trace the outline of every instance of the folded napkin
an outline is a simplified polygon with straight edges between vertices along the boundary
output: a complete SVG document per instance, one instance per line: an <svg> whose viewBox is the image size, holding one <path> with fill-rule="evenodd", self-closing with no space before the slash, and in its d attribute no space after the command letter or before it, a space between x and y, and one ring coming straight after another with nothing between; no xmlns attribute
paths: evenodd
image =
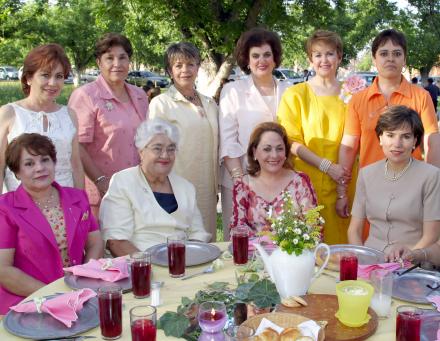
<svg viewBox="0 0 440 341"><path fill-rule="evenodd" d="M72 326L72 322L76 321L78 318L77 312L81 310L85 302L91 298L96 296L96 294L92 289L84 289L63 294L57 296L49 299L38 297L31 301L19 304L9 308L12 310L23 313L34 313L32 312L46 313L61 322L69 328Z"/></svg>
<svg viewBox="0 0 440 341"><path fill-rule="evenodd" d="M316 341L319 335L320 327L314 320L309 320L297 325L297 327L303 336L308 336L312 338ZM270 328L274 330L279 334L283 333L284 328L277 325L271 321L265 318L260 321L260 324L256 330L255 335L261 334L265 329Z"/></svg>
<svg viewBox="0 0 440 341"><path fill-rule="evenodd" d="M110 282L115 282L125 278L129 276L128 269L127 261L125 257L120 257L113 259L108 259L110 258L96 260L92 259L87 263L80 265L64 268L65 271L71 272L75 275L85 277L101 279Z"/></svg>
<svg viewBox="0 0 440 341"><path fill-rule="evenodd" d="M387 272L391 272L400 269L402 266L402 264L398 262L389 262L391 263L386 263L367 265L358 265L358 278L369 279L370 277L371 272L377 269L381 269ZM412 265L411 264L410 262L405 261L404 263L404 267L406 268Z"/></svg>
<svg viewBox="0 0 440 341"><path fill-rule="evenodd" d="M253 251L256 249L255 245L260 243L262 247L267 251L272 251L279 247L271 240L269 236L265 235L262 235L264 236L254 238L249 240L249 244L248 249L249 251Z"/></svg>
<svg viewBox="0 0 440 341"><path fill-rule="evenodd" d="M428 296L427 298L428 300L436 305L437 311L439 311L440 313L440 295L436 295L434 296Z"/></svg>

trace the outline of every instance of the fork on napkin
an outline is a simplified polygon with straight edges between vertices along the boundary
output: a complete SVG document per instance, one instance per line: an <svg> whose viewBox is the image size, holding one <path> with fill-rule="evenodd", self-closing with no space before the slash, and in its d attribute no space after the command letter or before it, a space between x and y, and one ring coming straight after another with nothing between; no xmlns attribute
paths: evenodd
<svg viewBox="0 0 440 341"><path fill-rule="evenodd" d="M85 302L97 295L92 289L84 289L63 294L57 296L52 298L34 298L34 300L23 303L10 307L11 310L22 313L34 313L32 312L47 313L57 320L61 322L69 328L72 326L72 322L76 321L78 318L77 312L81 310Z"/></svg>
<svg viewBox="0 0 440 341"><path fill-rule="evenodd" d="M65 268L63 269L66 271L71 272L75 275L85 277L101 279L110 282L115 282L128 277L129 276L128 269L127 261L125 257L117 257L119 258L109 259L110 258L96 260L92 258L88 263Z"/></svg>
<svg viewBox="0 0 440 341"><path fill-rule="evenodd" d="M375 264L367 265L358 265L358 277L361 278L365 279L369 279L370 277L371 272L377 269L381 269L388 272L392 272L401 268L402 268L402 264L399 262L392 262L388 263ZM406 260L403 265L404 268L408 267L412 264Z"/></svg>

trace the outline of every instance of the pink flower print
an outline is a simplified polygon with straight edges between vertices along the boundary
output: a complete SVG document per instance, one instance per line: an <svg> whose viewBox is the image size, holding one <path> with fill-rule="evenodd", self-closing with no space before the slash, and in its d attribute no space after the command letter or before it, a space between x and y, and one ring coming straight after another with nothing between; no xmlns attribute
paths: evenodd
<svg viewBox="0 0 440 341"><path fill-rule="evenodd" d="M343 103L348 103L352 96L354 94L366 88L366 83L365 79L362 78L357 75L351 75L344 81L341 87L341 92L339 97L345 102Z"/></svg>

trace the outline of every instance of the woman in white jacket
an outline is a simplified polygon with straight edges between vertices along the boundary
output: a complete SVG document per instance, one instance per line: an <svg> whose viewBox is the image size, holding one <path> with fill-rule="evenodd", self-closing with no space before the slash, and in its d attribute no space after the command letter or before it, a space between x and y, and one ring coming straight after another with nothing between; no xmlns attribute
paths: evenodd
<svg viewBox="0 0 440 341"><path fill-rule="evenodd" d="M100 221L106 246L114 256L120 256L143 250L160 243L165 243L168 236L180 231L185 232L188 239L197 240L206 242L210 240L211 234L205 231L200 212L197 206L195 188L191 183L181 177L171 173L175 160L179 138L178 129L173 125L161 119L157 118L142 123L137 129L135 143L139 151L141 161L140 165L120 171L114 174L110 182L109 188L102 201L100 212Z"/></svg>

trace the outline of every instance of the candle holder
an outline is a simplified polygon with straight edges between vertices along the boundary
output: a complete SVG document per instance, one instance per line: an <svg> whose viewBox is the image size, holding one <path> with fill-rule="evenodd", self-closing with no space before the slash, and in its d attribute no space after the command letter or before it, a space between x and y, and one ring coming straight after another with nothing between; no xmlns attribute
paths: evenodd
<svg viewBox="0 0 440 341"><path fill-rule="evenodd" d="M209 301L203 303L199 305L198 318L199 325L203 332L210 333L216 333L222 331L226 323L227 319L226 308L224 302L213 301Z"/></svg>

